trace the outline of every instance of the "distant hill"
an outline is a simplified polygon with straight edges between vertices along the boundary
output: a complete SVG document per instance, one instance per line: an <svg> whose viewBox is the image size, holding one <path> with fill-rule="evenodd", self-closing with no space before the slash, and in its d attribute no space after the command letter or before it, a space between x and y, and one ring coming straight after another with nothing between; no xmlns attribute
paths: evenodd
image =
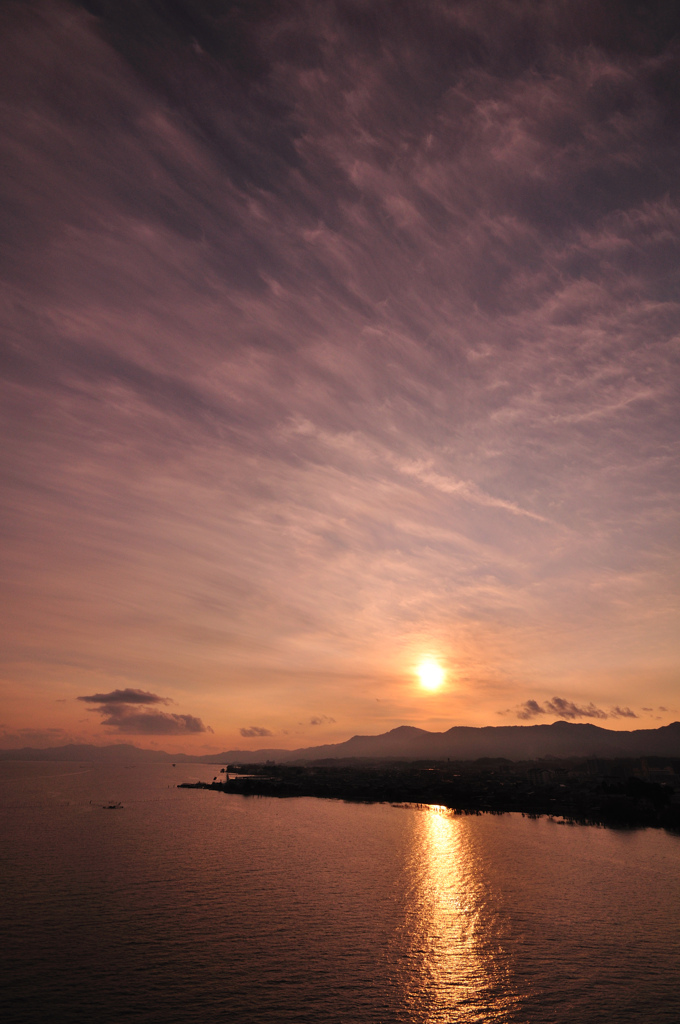
<svg viewBox="0 0 680 1024"><path fill-rule="evenodd" d="M71 744L63 746L44 748L36 748L26 747L14 750L6 749L0 750L0 760L70 761L80 761L104 763L153 762L182 762L211 761L212 759L198 758L183 753L171 754L166 752L139 748L131 744L118 744L102 746L79 744Z"/></svg>
<svg viewBox="0 0 680 1024"><path fill-rule="evenodd" d="M82 761L110 763L140 762L213 763L253 763L273 760L278 762L315 760L333 758L385 758L411 760L436 759L475 760L482 757L502 757L512 760L529 760L544 757L587 757L608 758L652 756L680 757L680 721L659 728L628 731L615 731L588 724L559 721L548 725L476 727L455 726L440 734L405 725L376 736L355 736L345 742L291 750L281 749L235 750L200 756L143 749L127 744L103 746L75 745L47 748L24 748L17 750L0 750L0 760Z"/></svg>

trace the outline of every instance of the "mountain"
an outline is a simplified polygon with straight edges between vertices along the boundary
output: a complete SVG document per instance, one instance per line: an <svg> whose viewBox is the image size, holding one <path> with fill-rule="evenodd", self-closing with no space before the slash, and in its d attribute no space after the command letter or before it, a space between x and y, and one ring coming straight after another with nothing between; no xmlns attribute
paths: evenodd
<svg viewBox="0 0 680 1024"><path fill-rule="evenodd" d="M127 744L103 746L77 745L38 749L0 750L0 760L82 761L112 763L130 762L223 763L254 763L272 759L277 762L348 758L385 758L411 760L434 759L474 760L483 757L502 757L512 760L530 760L543 757L582 757L605 758L653 756L680 757L680 721L659 728L628 731L614 731L588 724L558 721L549 725L477 727L455 726L445 732L436 733L409 726L402 726L375 736L355 736L341 743L289 750L284 749L234 750L200 756L143 749Z"/></svg>
<svg viewBox="0 0 680 1024"><path fill-rule="evenodd" d="M388 757L410 759L441 759L472 760L482 757L503 757L513 760L526 760L544 757L570 757L577 756L606 758L652 756L680 757L680 721L654 730L614 731L588 724L578 724L559 721L549 725L485 727L480 728L455 726L443 733L433 733L405 725L378 736L356 736L343 743L294 752L297 759L364 757Z"/></svg>

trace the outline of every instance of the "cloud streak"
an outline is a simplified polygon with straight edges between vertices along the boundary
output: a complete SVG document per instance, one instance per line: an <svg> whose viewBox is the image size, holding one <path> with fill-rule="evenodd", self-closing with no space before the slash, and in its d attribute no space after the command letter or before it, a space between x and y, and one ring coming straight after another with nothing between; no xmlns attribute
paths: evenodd
<svg viewBox="0 0 680 1024"><path fill-rule="evenodd" d="M88 696L78 696L78 700L86 702L111 706L117 704L130 705L137 704L148 705L173 703L170 699L139 689L128 688L121 690L117 689L108 693L95 694Z"/></svg>

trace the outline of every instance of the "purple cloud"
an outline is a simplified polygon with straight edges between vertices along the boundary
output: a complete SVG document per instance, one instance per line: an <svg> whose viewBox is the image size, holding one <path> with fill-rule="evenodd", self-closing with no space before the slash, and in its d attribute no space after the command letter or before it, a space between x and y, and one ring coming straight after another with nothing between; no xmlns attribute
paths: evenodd
<svg viewBox="0 0 680 1024"><path fill-rule="evenodd" d="M201 719L191 715L170 713L150 710L140 710L140 706L149 706L172 703L171 699L138 689L128 688L121 690L114 690L109 693L78 697L76 699L97 705L88 709L102 716L101 724L123 734L154 735L183 735L204 732L213 732L211 728L204 725Z"/></svg>
<svg viewBox="0 0 680 1024"><path fill-rule="evenodd" d="M530 699L525 702L517 712L517 717L523 719L529 719L539 715L547 714L547 711L543 708L534 700Z"/></svg>
<svg viewBox="0 0 680 1024"><path fill-rule="evenodd" d="M607 711L603 710L591 702L587 705L581 706L572 701L559 697L554 697L541 705L535 699L526 700L516 711L516 715L519 719L526 720L545 715L554 715L567 720L587 719L630 718L637 718L637 714L627 707L623 708L616 706Z"/></svg>
<svg viewBox="0 0 680 1024"><path fill-rule="evenodd" d="M150 705L159 703L164 704L172 703L171 698L164 698L152 693L132 688L127 688L122 690L118 689L104 694L96 694L89 696L80 696L76 698L81 701L98 704L114 705L115 704L135 704Z"/></svg>
<svg viewBox="0 0 680 1024"><path fill-rule="evenodd" d="M551 700L545 702L545 707L548 713L553 713L562 718L569 719L591 718L600 719L605 719L609 717L607 713L601 709L596 707L592 702L585 707L576 705L575 703L558 697L556 697Z"/></svg>
<svg viewBox="0 0 680 1024"><path fill-rule="evenodd" d="M245 738L273 736L273 734L269 729L256 726L252 726L248 727L240 727L240 735Z"/></svg>
<svg viewBox="0 0 680 1024"><path fill-rule="evenodd" d="M619 717L636 718L639 716L628 707L622 707L616 706L609 711L611 717Z"/></svg>
<svg viewBox="0 0 680 1024"><path fill-rule="evenodd" d="M112 728L122 734L155 735L184 735L214 731L209 727L205 726L201 719L191 715L173 714L161 712L141 712L124 705L103 705L96 710L104 716L101 724Z"/></svg>

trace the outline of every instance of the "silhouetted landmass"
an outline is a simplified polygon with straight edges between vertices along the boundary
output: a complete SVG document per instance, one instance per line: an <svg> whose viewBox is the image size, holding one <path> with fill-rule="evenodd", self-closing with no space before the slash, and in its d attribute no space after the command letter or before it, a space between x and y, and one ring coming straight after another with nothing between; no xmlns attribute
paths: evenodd
<svg viewBox="0 0 680 1024"><path fill-rule="evenodd" d="M99 746L82 744L71 744L63 746L43 748L0 749L0 760L43 761L81 761L99 763L154 763L167 762L194 763L198 761L205 763L225 763L218 755L198 758L183 753L171 754L164 751L158 751L139 748L131 744L119 744Z"/></svg>
<svg viewBox="0 0 680 1024"><path fill-rule="evenodd" d="M580 757L620 758L660 756L680 758L680 721L659 728L628 731L613 731L589 724L560 721L545 725L474 727L455 726L445 732L432 732L409 726L402 726L377 736L355 736L341 743L292 750L280 749L234 750L200 756L141 749L129 744L120 744L104 746L78 745L0 751L0 760L80 760L100 762L163 762L224 764L236 761L245 764L273 760L277 762L307 762L324 758L338 759L351 757L413 760L438 759L474 760L483 757L501 757L516 761L552 756L561 758Z"/></svg>
<svg viewBox="0 0 680 1024"><path fill-rule="evenodd" d="M488 813L519 812L529 815L550 815L566 823L598 824L619 827L661 827L680 832L680 761L659 758L599 760L574 759L513 762L508 760L485 758L477 761L379 762L320 763L304 765L230 765L211 783L183 783L180 788L198 788L251 796L290 797L309 796L359 802L379 802L440 805L461 813ZM246 770L249 775L232 775Z"/></svg>

